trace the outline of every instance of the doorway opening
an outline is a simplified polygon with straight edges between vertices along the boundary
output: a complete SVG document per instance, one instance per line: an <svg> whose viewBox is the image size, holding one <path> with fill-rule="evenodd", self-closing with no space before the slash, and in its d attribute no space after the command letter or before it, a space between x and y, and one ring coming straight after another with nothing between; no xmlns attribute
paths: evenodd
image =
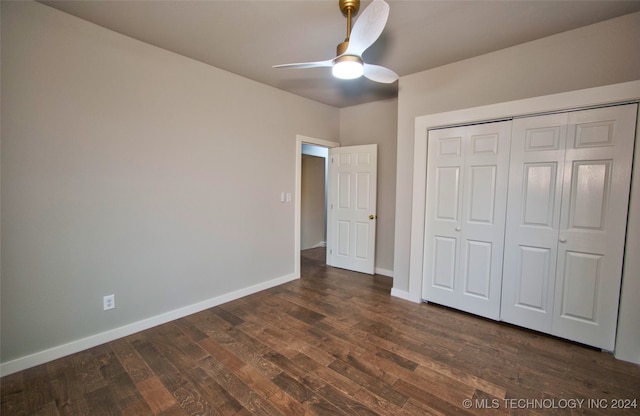
<svg viewBox="0 0 640 416"><path fill-rule="evenodd" d="M298 135L296 139L296 171L295 214L295 243L294 252L296 277L300 278L301 250L312 250L307 253L315 258L322 256L322 263L326 264L327 219L328 165L328 148L338 147L340 143Z"/></svg>
<svg viewBox="0 0 640 416"><path fill-rule="evenodd" d="M300 194L301 198L300 217L301 224L300 233L300 247L302 258L309 258L321 264L326 264L327 217L328 148L311 144L303 143L301 159L301 187Z"/></svg>

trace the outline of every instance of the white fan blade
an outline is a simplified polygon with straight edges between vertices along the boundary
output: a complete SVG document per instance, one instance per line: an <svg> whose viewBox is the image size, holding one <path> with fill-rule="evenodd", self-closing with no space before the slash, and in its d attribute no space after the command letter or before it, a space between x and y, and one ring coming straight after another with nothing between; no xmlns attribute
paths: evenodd
<svg viewBox="0 0 640 416"><path fill-rule="evenodd" d="M374 0L362 13L354 24L350 35L349 44L344 54L347 55L355 55L361 57L363 52L373 44L378 38L382 32L386 24L389 13L389 6L384 0Z"/></svg>
<svg viewBox="0 0 640 416"><path fill-rule="evenodd" d="M392 83L398 80L399 76L393 71L387 68L381 66L368 64L364 63L364 71L363 75L367 78L373 81L381 83Z"/></svg>
<svg viewBox="0 0 640 416"><path fill-rule="evenodd" d="M277 65L273 66L273 68L282 68L297 69L301 69L321 67L331 67L333 64L333 59L329 60L312 62L296 63Z"/></svg>

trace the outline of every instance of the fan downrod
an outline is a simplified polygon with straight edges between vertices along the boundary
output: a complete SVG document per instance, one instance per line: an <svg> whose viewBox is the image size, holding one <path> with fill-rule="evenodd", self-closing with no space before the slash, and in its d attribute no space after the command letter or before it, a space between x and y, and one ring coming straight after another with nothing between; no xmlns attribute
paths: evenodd
<svg viewBox="0 0 640 416"><path fill-rule="evenodd" d="M352 22L351 23L352 17L358 13L360 5L360 0L339 0L339 6L341 11L347 18L347 31L345 40L337 45L337 56L342 55L346 50L348 46L351 32Z"/></svg>

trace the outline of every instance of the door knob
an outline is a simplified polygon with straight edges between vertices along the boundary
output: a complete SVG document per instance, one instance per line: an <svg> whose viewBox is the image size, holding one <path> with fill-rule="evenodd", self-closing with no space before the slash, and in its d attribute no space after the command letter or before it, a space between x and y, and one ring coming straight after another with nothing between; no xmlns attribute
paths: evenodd
<svg viewBox="0 0 640 416"><path fill-rule="evenodd" d="M376 218L376 216L372 214L370 216L369 214L369 219L372 220Z"/></svg>
<svg viewBox="0 0 640 416"><path fill-rule="evenodd" d="M560 238L559 241L561 243L566 243L567 241L567 239L565 238Z"/></svg>
<svg viewBox="0 0 640 416"><path fill-rule="evenodd" d="M461 227L455 227L455 231L460 231L461 229Z"/></svg>

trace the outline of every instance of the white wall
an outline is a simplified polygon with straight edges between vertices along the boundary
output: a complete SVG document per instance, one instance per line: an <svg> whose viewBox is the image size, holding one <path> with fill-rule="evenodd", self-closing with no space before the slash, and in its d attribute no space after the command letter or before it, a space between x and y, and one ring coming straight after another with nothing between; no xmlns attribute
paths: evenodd
<svg viewBox="0 0 640 416"><path fill-rule="evenodd" d="M395 249L393 295L408 297L410 248L412 228L411 214L415 117L510 101L636 80L640 79L640 55L637 50L640 43L640 12L625 16L431 70L401 78L399 98ZM627 273L638 269L637 261L625 270L616 351L617 356L630 361L640 362L640 322L637 318L640 308L633 299L640 293L640 280L637 273ZM630 209L630 224L638 224L637 213ZM632 196L637 203L636 183ZM638 240L633 230L630 242Z"/></svg>
<svg viewBox="0 0 640 416"><path fill-rule="evenodd" d="M326 177L325 173L326 159L327 158L303 154L301 164L301 234L300 238L301 242L301 250L309 249L315 247L326 246L326 234L325 230L326 220L326 193L325 187Z"/></svg>
<svg viewBox="0 0 640 416"><path fill-rule="evenodd" d="M230 294L294 278L294 203L280 203L280 192L294 192L295 145L296 133L316 137L338 137L339 110L268 87L104 29L35 2L2 2L2 123L1 175L2 221L1 340L3 371L38 361L46 351L70 351L63 344L77 343L100 334ZM102 296L115 293L116 310L102 312Z"/></svg>
<svg viewBox="0 0 640 416"><path fill-rule="evenodd" d="M370 144L378 144L378 177L377 204L376 265L376 272L382 274L393 276L394 256L394 240L396 193L396 145L398 105L397 98L380 101L340 109L340 141L343 146Z"/></svg>

